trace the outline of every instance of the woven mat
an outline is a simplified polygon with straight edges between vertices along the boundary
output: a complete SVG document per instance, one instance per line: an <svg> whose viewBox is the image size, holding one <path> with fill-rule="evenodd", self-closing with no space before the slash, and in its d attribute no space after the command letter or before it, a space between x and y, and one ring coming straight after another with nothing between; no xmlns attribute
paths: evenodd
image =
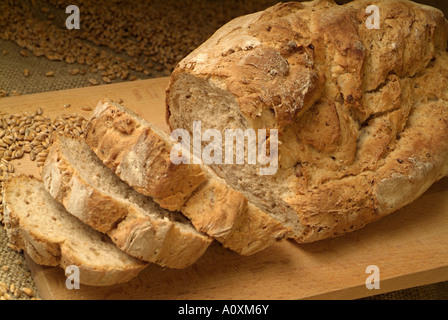
<svg viewBox="0 0 448 320"><path fill-rule="evenodd" d="M28 94L89 86L89 79L101 80L101 76L97 73L88 72L84 75L73 76L68 74L68 70L75 68L86 69L85 65L69 64L59 61L50 61L44 57L24 56L20 53L23 49L13 42L0 39L0 90L5 90L9 95L20 94ZM32 289L38 299L39 295L24 259L23 255L8 248L6 232L0 227L0 281L8 285L13 283L18 288L28 287ZM384 300L420 299L441 300L448 300L448 282L433 284L369 297L363 299ZM146 78L164 76L169 72L167 70L157 71L152 69L152 75L148 76L135 73L139 78ZM45 73L53 70L55 77L46 77ZM259 9L265 8L270 1L263 1ZM28 69L30 73L29 77L24 77L24 69ZM29 299L25 294L15 299ZM237 16L244 13L236 11L232 15ZM195 1L193 0L190 7L194 6ZM102 46L100 50L109 50ZM277 3L277 0L272 0L272 4Z"/></svg>

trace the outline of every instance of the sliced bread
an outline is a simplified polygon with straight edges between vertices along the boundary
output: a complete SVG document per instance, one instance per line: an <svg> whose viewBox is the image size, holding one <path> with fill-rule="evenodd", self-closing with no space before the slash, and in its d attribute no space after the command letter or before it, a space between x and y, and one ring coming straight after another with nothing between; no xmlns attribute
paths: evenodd
<svg viewBox="0 0 448 320"><path fill-rule="evenodd" d="M184 268L194 263L206 250L212 241L210 237L197 231L188 220L178 212L171 212L162 208L150 198L137 192L120 179L108 168L98 158L82 140L58 135L54 135L53 143L41 174L46 188L55 199L64 205L69 212L94 229L109 235L114 243L121 249L127 253L142 260L155 263L165 267L176 268Z"/></svg>
<svg viewBox="0 0 448 320"><path fill-rule="evenodd" d="M2 187L6 230L10 241L14 246L25 251L37 264L49 266L61 266L64 270L67 266L74 265L79 268L80 283L88 285L101 286L107 286L126 282L134 277L148 265L148 264L128 255L114 245L106 236L86 225L66 211L63 206L52 198L45 188L42 182L31 176L20 175L11 177L4 182Z"/></svg>
<svg viewBox="0 0 448 320"><path fill-rule="evenodd" d="M284 237L290 231L285 226L265 213L247 200L243 194L233 189L205 165L191 164L172 164L170 154L173 145L168 134L150 123L125 107L106 99L100 101L86 127L86 142L101 160L123 180L139 192L150 196L163 207L170 210L177 209L187 216L199 231L206 233L217 240L225 247L244 255L249 255L264 249Z"/></svg>

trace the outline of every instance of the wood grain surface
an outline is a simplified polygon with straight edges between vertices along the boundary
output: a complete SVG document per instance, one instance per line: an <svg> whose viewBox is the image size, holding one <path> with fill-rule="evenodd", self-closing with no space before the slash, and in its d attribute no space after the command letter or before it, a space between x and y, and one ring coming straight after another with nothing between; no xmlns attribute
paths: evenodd
<svg viewBox="0 0 448 320"><path fill-rule="evenodd" d="M416 201L399 211L360 230L341 237L309 244L299 245L291 241L283 241L253 256L243 257L224 249L215 241L202 258L189 268L182 270L165 269L152 264L136 278L128 283L111 287L93 287L81 285L79 290L66 290L64 272L59 268L38 266L27 257L28 263L42 299L317 299L353 299L448 280L448 179L443 179L434 185ZM81 110L82 106L87 105L93 108L102 97L108 97L114 100L122 99L125 106L135 111L149 121L167 131L164 102L167 77L140 81L6 98L0 99L0 112L15 113L23 111L34 111L41 106L46 114L52 116L65 113L77 113L88 117L90 113ZM370 265L377 265L380 271L380 289L367 289L365 283L368 275L365 268ZM27 157L14 162L17 171L39 176L37 168ZM70 104L71 108L64 108L64 104Z"/></svg>

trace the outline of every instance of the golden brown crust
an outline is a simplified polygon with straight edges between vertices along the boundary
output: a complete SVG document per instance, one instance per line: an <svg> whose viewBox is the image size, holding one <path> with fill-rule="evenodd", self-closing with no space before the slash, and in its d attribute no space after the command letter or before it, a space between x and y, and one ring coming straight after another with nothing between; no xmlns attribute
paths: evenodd
<svg viewBox="0 0 448 320"><path fill-rule="evenodd" d="M181 62L174 71L167 90L167 122L172 130L186 125L184 119L190 119L183 108L179 114L169 107L179 105L177 88L182 86L181 82L194 78L233 97L241 116L238 120L251 128L278 128L280 135L278 184L264 190L266 198L285 202L295 214L304 231L293 236L298 242L313 241L339 235L355 230L413 201L434 182L446 174L448 159L448 95L448 57L446 50L448 35L448 23L440 10L403 0L379 0L374 3L380 10L380 29L368 29L365 22L370 14L365 10L373 2L365 0L354 1L342 6L328 0L302 3L281 3L264 11L235 19L221 28L207 41ZM247 192L255 194L257 190L249 188L256 178L251 177ZM190 114L198 115L199 105ZM225 173L221 173L222 179L229 180Z"/></svg>
<svg viewBox="0 0 448 320"><path fill-rule="evenodd" d="M291 231L290 229L278 221L274 219L254 205L252 203L248 202L245 209L239 217L231 232L222 243L226 247L230 248L242 255L251 255L260 251L285 238Z"/></svg>
<svg viewBox="0 0 448 320"><path fill-rule="evenodd" d="M206 183L195 192L181 209L182 213L188 217L199 231L205 232L214 238L221 241L227 238L236 223L246 208L247 200L242 194L230 189L215 179L210 179Z"/></svg>
<svg viewBox="0 0 448 320"><path fill-rule="evenodd" d="M62 153L59 145L61 142L56 134L53 138L53 144L50 150L45 163L42 169L41 175L44 181L45 186L54 199L63 204L69 212L76 212L84 223L103 233L107 233L116 226L117 222L122 220L128 213L130 207L97 190L89 185L72 166ZM98 214L103 212L107 212L107 214Z"/></svg>
<svg viewBox="0 0 448 320"><path fill-rule="evenodd" d="M109 232L109 236L117 246L129 254L144 260L153 262L166 267L180 269L185 268L195 263L205 252L211 243L212 239L204 235L199 236L182 230L171 222L164 220L153 220L141 217L134 217L130 215L117 225L117 227Z"/></svg>
<svg viewBox="0 0 448 320"><path fill-rule="evenodd" d="M164 208L174 211L179 210L190 195L206 179L198 165L174 165L170 159L170 148L165 141L158 136L152 129L137 122L128 113L121 110L109 101L105 99L98 103L102 110L92 116L86 129L86 142L103 162L110 168L122 179L139 192L151 197Z"/></svg>

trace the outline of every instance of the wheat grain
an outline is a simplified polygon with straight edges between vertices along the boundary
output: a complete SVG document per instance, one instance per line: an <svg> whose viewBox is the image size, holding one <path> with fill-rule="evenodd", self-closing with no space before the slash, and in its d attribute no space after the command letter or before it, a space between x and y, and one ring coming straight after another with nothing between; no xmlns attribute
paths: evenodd
<svg viewBox="0 0 448 320"><path fill-rule="evenodd" d="M25 287L20 290L26 295L29 297L33 297L34 296L34 292L31 288Z"/></svg>

